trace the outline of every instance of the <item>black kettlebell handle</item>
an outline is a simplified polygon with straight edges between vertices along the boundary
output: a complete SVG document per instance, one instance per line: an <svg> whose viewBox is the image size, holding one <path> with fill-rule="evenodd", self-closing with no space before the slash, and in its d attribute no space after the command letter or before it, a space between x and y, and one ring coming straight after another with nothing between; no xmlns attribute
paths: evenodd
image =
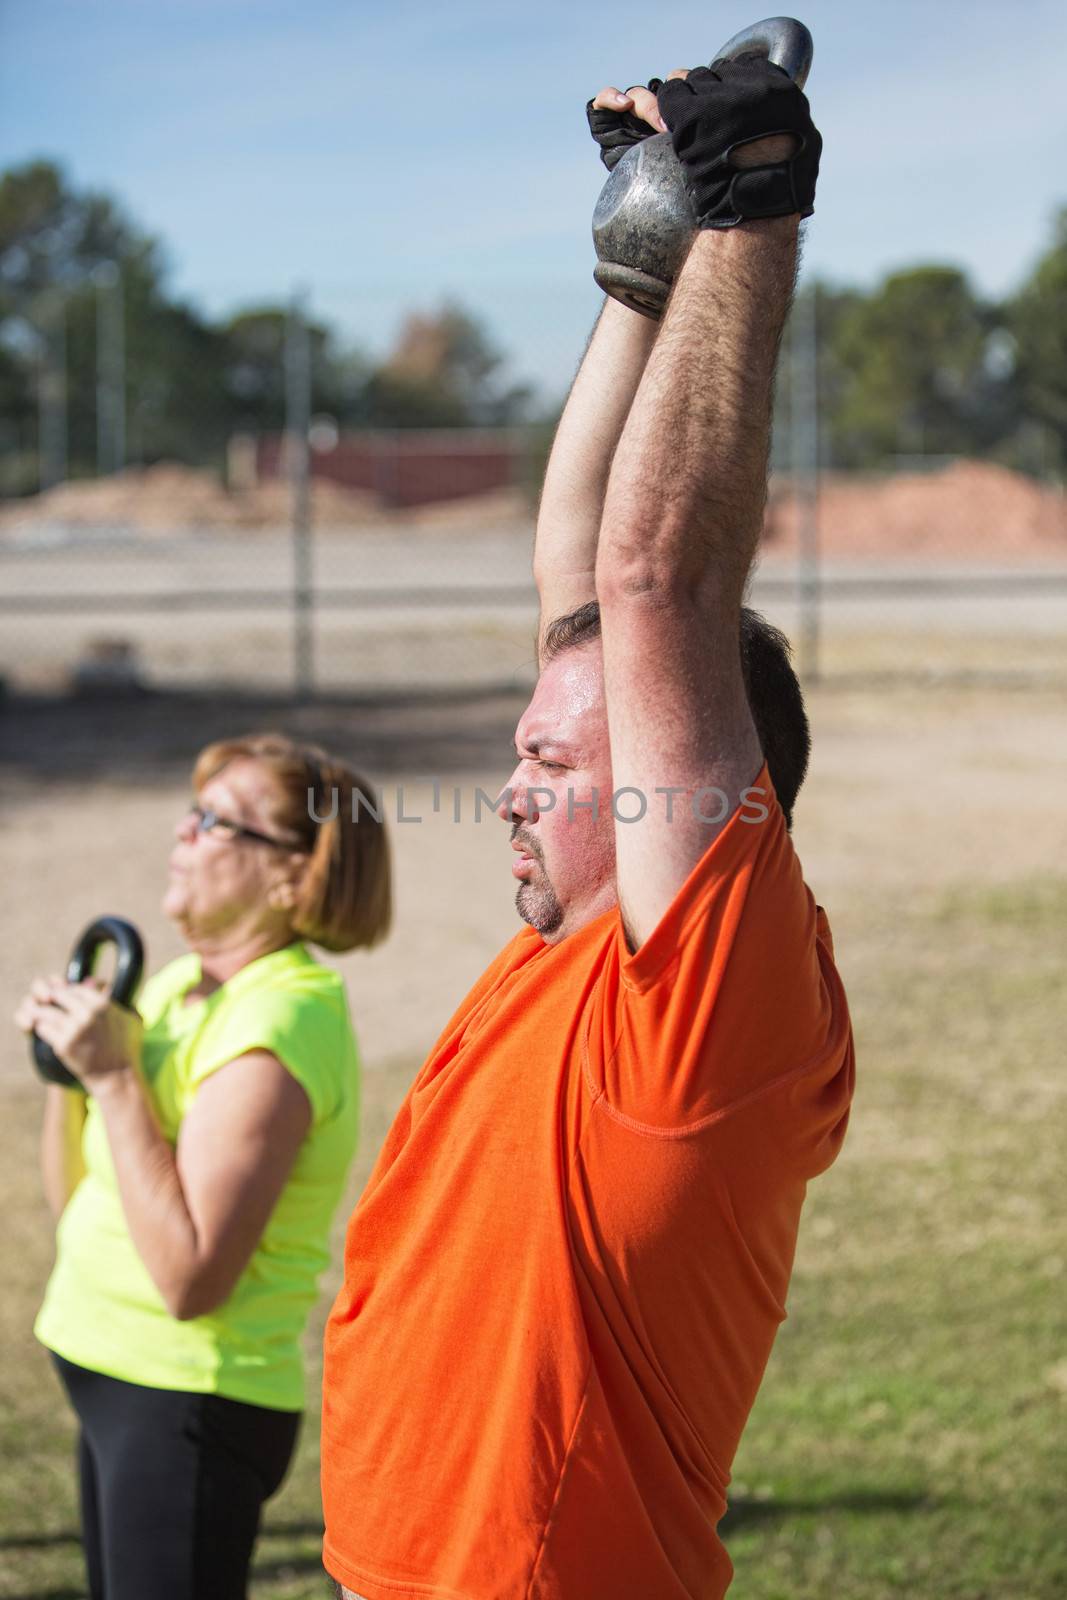
<svg viewBox="0 0 1067 1600"><path fill-rule="evenodd" d="M97 952L105 944L114 944L116 951L116 967L109 998L128 1009L133 1009L130 1002L140 983L144 965L144 944L138 931L130 922L118 917L106 915L95 920L85 929L72 951L66 972L67 982L78 983L93 972ZM31 1037L32 1057L39 1076L45 1081L68 1087L82 1087L78 1079L62 1063L48 1044L33 1033Z"/></svg>
<svg viewBox="0 0 1067 1600"><path fill-rule="evenodd" d="M735 34L717 53L715 60L732 60L749 53L765 55L772 63L783 68L799 87L803 88L809 74L813 57L813 39L807 27L795 18L781 16L764 19Z"/></svg>

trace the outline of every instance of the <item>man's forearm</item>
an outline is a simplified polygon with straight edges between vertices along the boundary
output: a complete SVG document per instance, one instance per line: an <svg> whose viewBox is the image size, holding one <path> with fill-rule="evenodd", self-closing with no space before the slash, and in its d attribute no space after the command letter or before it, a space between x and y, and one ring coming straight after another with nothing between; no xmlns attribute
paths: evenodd
<svg viewBox="0 0 1067 1600"><path fill-rule="evenodd" d="M673 294L658 339L627 420L610 475L596 567L597 590L637 592L698 584L709 576L739 601L760 535L765 498L775 363L796 274L798 218L787 217L698 233Z"/></svg>
<svg viewBox="0 0 1067 1600"><path fill-rule="evenodd" d="M576 604L583 585L588 589L587 599L593 599L597 541L612 458L657 334L657 324L610 298L605 301L557 429L546 472L539 509L534 557L534 574L542 600L542 624L558 613L554 593Z"/></svg>

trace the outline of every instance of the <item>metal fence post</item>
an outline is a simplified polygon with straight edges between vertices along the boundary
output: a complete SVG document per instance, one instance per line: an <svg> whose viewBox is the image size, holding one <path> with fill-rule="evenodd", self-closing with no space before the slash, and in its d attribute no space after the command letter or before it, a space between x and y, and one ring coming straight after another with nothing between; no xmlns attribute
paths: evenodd
<svg viewBox="0 0 1067 1600"><path fill-rule="evenodd" d="M311 409L311 354L305 290L293 291L286 331L285 356L286 397L286 448L291 497L293 569L293 624L294 693L297 699L309 699L314 689L314 636L309 433Z"/></svg>
<svg viewBox="0 0 1067 1600"><path fill-rule="evenodd" d="M43 492L66 481L68 468L67 309L62 290L52 290L42 297L38 336L38 441L39 487Z"/></svg>
<svg viewBox="0 0 1067 1600"><path fill-rule="evenodd" d="M818 480L819 468L817 284L796 298L790 332L790 419L791 468L798 534L797 597L799 623L798 662L800 676L808 682L817 681L821 670L820 559L818 540Z"/></svg>
<svg viewBox="0 0 1067 1600"><path fill-rule="evenodd" d="M94 270L93 279L96 291L96 330L97 474L102 475L121 471L126 463L126 405L124 304L121 272L116 262L103 262Z"/></svg>

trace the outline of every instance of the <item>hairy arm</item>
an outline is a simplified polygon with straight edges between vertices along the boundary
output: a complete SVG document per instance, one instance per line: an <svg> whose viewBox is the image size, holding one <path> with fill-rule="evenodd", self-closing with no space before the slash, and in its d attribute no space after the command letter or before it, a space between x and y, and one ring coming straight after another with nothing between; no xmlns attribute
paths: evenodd
<svg viewBox="0 0 1067 1600"><path fill-rule="evenodd" d="M610 476L596 562L596 587L601 606L606 691L614 786L638 788L648 801L643 821L616 825L618 894L632 947L644 941L758 773L762 757L741 677L739 645L740 610L744 587L760 535L765 497L775 363L796 272L798 217L790 216L698 233L679 278L660 334L626 423ZM722 790L728 806L707 793Z"/></svg>
<svg viewBox="0 0 1067 1600"><path fill-rule="evenodd" d="M657 324L608 297L602 308L557 429L544 479L538 515L534 555L534 575L540 598L539 639L548 623L594 599L597 544L612 459L658 331Z"/></svg>
<svg viewBox="0 0 1067 1600"><path fill-rule="evenodd" d="M540 599L539 641L550 622L595 599L595 570L597 543L609 473L618 441L658 332L658 324L608 297L603 306L557 428L544 479L538 514L533 566ZM608 125L629 120L632 137L665 129L654 93L639 86L624 92L609 85L589 103Z"/></svg>

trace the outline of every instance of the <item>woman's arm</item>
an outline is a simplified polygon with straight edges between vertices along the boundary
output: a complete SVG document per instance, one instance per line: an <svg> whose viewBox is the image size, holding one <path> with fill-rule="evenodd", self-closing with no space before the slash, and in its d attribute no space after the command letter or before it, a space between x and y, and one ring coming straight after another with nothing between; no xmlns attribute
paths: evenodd
<svg viewBox="0 0 1067 1600"><path fill-rule="evenodd" d="M228 1298L258 1245L311 1124L311 1107L304 1089L272 1053L256 1049L218 1070L202 1085L181 1127L176 1151L165 1140L139 1078L132 1071L107 1074L94 1089L107 1132L125 1217L134 1243L171 1314L182 1321L208 1313Z"/></svg>
<svg viewBox="0 0 1067 1600"><path fill-rule="evenodd" d="M260 1240L311 1124L311 1106L305 1091L271 1051L251 1050L214 1072L199 1089L173 1149L161 1131L139 1072L142 1024L137 1014L113 1003L96 979L73 984L57 976L36 980L15 1015L24 1031L36 1030L93 1096L104 1121L123 1209L133 1242L171 1314L182 1320L205 1314L227 1299Z"/></svg>
<svg viewBox="0 0 1067 1600"><path fill-rule="evenodd" d="M57 1223L75 1189L85 1173L81 1147L87 1108L85 1092L80 1088L69 1088L54 1084L47 1084L40 1144L40 1159L43 1189L47 1203Z"/></svg>

